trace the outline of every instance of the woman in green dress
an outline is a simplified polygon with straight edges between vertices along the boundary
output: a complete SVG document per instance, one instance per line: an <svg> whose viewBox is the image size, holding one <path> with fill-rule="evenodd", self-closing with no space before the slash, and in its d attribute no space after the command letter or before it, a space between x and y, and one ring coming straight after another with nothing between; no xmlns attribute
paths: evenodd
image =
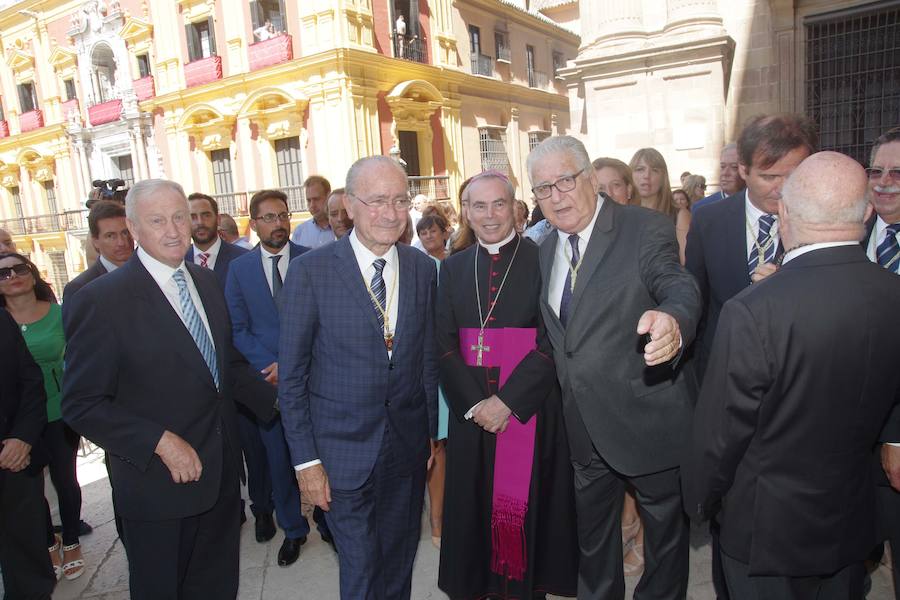
<svg viewBox="0 0 900 600"><path fill-rule="evenodd" d="M79 436L62 421L60 408L65 344L60 307L49 284L43 280L34 264L25 256L15 253L0 254L0 305L7 310L20 327L29 350L43 372L47 403L48 422L41 441L50 458L49 467L51 480L58 494L62 529L62 541L54 535L48 503L47 508L47 544L57 578L75 579L84 572L84 561L79 542L80 515L82 498L76 474L76 452Z"/></svg>

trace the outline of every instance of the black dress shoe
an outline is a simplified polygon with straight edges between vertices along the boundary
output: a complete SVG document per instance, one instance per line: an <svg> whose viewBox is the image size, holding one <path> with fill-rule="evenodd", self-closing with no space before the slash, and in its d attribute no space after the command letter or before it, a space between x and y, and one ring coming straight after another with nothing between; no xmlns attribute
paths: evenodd
<svg viewBox="0 0 900 600"><path fill-rule="evenodd" d="M337 553L337 548L333 538L328 532L324 532L320 531L320 536L322 540L330 545L335 553Z"/></svg>
<svg viewBox="0 0 900 600"><path fill-rule="evenodd" d="M240 517L240 525L242 526L247 520L246 514L245 514L244 510L241 510Z"/></svg>
<svg viewBox="0 0 900 600"><path fill-rule="evenodd" d="M79 520L79 536L85 536L91 534L93 531L93 527L89 524L83 520ZM54 533L62 534L62 527L59 525L55 525L53 528Z"/></svg>
<svg viewBox="0 0 900 600"><path fill-rule="evenodd" d="M262 543L267 542L273 538L276 532L276 528L274 522L273 517L271 513L265 513L256 516L255 525L255 534L257 542Z"/></svg>
<svg viewBox="0 0 900 600"><path fill-rule="evenodd" d="M288 566L294 563L299 556L301 550L301 546L306 543L308 537L304 536L300 538L285 538L278 553L277 561L279 566L284 567Z"/></svg>

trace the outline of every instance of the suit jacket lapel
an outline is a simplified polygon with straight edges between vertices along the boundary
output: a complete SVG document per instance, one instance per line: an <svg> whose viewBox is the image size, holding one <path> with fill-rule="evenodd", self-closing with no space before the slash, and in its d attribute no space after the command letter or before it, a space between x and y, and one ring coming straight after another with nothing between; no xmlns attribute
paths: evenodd
<svg viewBox="0 0 900 600"><path fill-rule="evenodd" d="M585 292L586 287L605 256L615 235L614 228L614 219L615 213L619 208L613 201L605 200L601 208L596 221L576 280L576 284L569 311L570 323L577 313L578 306Z"/></svg>
<svg viewBox="0 0 900 600"><path fill-rule="evenodd" d="M350 294L356 301L369 323L378 331L379 335L383 335L383 331L377 319L374 307L352 248L348 235L333 244L335 256L339 263L338 274Z"/></svg>
<svg viewBox="0 0 900 600"><path fill-rule="evenodd" d="M256 290L260 293L265 295L269 299L263 301L271 304L270 308L277 311L278 309L275 300L272 296L270 287L266 277L262 262L262 256L260 246L258 245L250 252L256 256L256 260L254 265L249 272L251 280L248 282L250 290ZM291 259L288 257L282 257L285 258Z"/></svg>
<svg viewBox="0 0 900 600"><path fill-rule="evenodd" d="M729 208L729 218L725 220L722 232L723 242L719 247L728 249L723 259L727 262L727 272L734 273L741 283L740 288L748 287L751 283L748 264L746 213L743 192L736 201Z"/></svg>
<svg viewBox="0 0 900 600"><path fill-rule="evenodd" d="M397 253L399 266L398 301L398 308L397 321L394 333L397 340L397 344L402 343L403 337L400 335L405 328L406 317L413 312L410 309L410 303L414 303L417 286L417 273L415 263L412 256L404 256L398 244ZM395 353L397 348L395 345L394 349Z"/></svg>
<svg viewBox="0 0 900 600"><path fill-rule="evenodd" d="M137 300L144 303L144 314L150 330L159 335L165 336L173 341L172 347L186 364L190 365L189 370L214 387L214 382L205 361L198 349L196 344L180 317L171 306L168 300L153 278L140 261L136 252L132 257L122 268L128 268L129 276L133 281L130 290ZM217 353L222 342L214 339L217 346ZM211 330L215 330L211 321Z"/></svg>
<svg viewBox="0 0 900 600"><path fill-rule="evenodd" d="M564 329L558 317L551 307L549 299L549 290L555 254L558 241L558 235L554 230L542 243L539 249L540 270L542 278L541 295L540 299L543 305L546 309L546 313L549 317L545 319L545 325L555 331L556 336L561 337L564 335Z"/></svg>

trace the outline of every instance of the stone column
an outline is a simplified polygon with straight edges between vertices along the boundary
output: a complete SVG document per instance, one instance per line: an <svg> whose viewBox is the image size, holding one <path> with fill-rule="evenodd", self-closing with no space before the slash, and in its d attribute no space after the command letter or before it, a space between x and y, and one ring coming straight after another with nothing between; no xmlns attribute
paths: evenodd
<svg viewBox="0 0 900 600"><path fill-rule="evenodd" d="M140 123L137 123L133 129L132 134L134 138L137 151L137 166L140 179L150 178L149 167L145 145L143 129Z"/></svg>
<svg viewBox="0 0 900 600"><path fill-rule="evenodd" d="M719 9L717 0L667 0L667 23L665 29L670 30L689 26L693 28L699 26L712 26L722 28L722 19Z"/></svg>
<svg viewBox="0 0 900 600"><path fill-rule="evenodd" d="M449 177L449 195L458 206L459 199L456 194L462 182L462 175L465 171L463 151L463 138L461 120L461 101L449 98L445 95L440 118L443 131L445 168Z"/></svg>
<svg viewBox="0 0 900 600"><path fill-rule="evenodd" d="M585 47L603 39L615 37L616 39L631 38L645 35L644 29L642 5L640 1L632 0L589 0L580 2L582 34L582 42Z"/></svg>

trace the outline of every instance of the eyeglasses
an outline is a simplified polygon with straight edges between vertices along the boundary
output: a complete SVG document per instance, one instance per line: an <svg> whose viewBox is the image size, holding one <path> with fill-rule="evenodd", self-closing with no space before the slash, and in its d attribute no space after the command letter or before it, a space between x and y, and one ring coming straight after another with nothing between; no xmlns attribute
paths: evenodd
<svg viewBox="0 0 900 600"><path fill-rule="evenodd" d="M254 218L254 220L260 220L266 223L272 223L276 221L289 221L292 215L289 211L276 214L272 213L268 213Z"/></svg>
<svg viewBox="0 0 900 600"><path fill-rule="evenodd" d="M866 174L870 180L880 180L886 171L889 177L895 181L900 181L900 168L882 169L884 168L870 168L865 169Z"/></svg>
<svg viewBox="0 0 900 600"><path fill-rule="evenodd" d="M31 274L31 269L27 264L21 263L8 267L0 268L0 281L10 280L14 276L22 277Z"/></svg>
<svg viewBox="0 0 900 600"><path fill-rule="evenodd" d="M562 177L551 183L547 184L543 184L533 187L531 191L537 199L542 200L549 198L552 194L552 188L556 188L561 193L571 192L576 186L576 179L585 171L583 169L571 175Z"/></svg>
<svg viewBox="0 0 900 600"><path fill-rule="evenodd" d="M354 194L348 194L361 202L370 208L376 210L381 210L389 206L393 207L397 211L405 211L409 209L412 203L411 199L407 196L399 196L391 199L380 197L368 201Z"/></svg>

